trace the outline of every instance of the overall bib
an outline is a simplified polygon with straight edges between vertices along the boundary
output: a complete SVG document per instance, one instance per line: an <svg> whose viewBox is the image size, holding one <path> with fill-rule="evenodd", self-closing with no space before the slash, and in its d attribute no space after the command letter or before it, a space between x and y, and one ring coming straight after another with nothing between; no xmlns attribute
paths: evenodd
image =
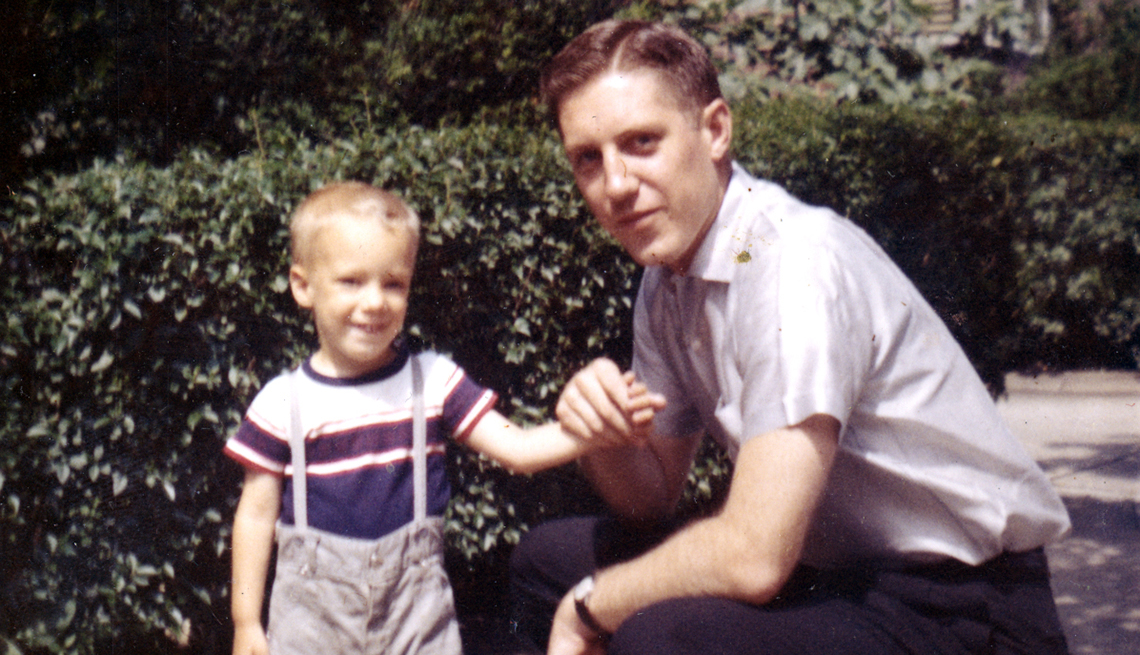
<svg viewBox="0 0 1140 655"><path fill-rule="evenodd" d="M295 381L298 371L292 374L290 443L293 468L294 525L277 525L277 565L270 602L268 636L271 655L304 655L340 653L359 655L458 655L462 649L451 589L443 563L443 518L426 516L426 423L424 415L423 377L418 357L410 357L413 382L413 444L414 518L409 524L376 540L349 538L309 527L307 518L305 456Z"/></svg>

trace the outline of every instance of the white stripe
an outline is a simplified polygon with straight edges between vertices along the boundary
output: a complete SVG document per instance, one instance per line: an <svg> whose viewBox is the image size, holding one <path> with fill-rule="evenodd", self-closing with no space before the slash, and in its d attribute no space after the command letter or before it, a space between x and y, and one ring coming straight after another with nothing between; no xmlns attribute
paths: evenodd
<svg viewBox="0 0 1140 655"><path fill-rule="evenodd" d="M351 458L318 464L307 463L307 475L330 476L367 468L391 464L412 459L412 452L410 448L400 448L378 453L371 453ZM446 446L442 444L434 444L427 447L427 454L443 454L446 450ZM287 466L285 470L286 475L291 475L293 467Z"/></svg>
<svg viewBox="0 0 1140 655"><path fill-rule="evenodd" d="M487 408L492 404L494 397L494 391L486 390L460 423L455 430L455 435L464 435L476 418L484 415Z"/></svg>
<svg viewBox="0 0 1140 655"><path fill-rule="evenodd" d="M292 467L285 467L279 462L269 459L235 439L230 439L226 446L232 453L249 462L261 468L278 473L286 472L286 469Z"/></svg>
<svg viewBox="0 0 1140 655"><path fill-rule="evenodd" d="M263 415L256 411L256 406L252 406L245 417L258 428L262 432L279 440L288 443L288 438L287 429L272 423Z"/></svg>
<svg viewBox="0 0 1140 655"><path fill-rule="evenodd" d="M361 415L339 421L330 421L309 432L307 438L312 439L321 436L365 428L398 426L402 424L410 424L412 420L412 413L411 408L401 408L397 410ZM437 418L441 413L439 408L427 407L426 411L428 418Z"/></svg>

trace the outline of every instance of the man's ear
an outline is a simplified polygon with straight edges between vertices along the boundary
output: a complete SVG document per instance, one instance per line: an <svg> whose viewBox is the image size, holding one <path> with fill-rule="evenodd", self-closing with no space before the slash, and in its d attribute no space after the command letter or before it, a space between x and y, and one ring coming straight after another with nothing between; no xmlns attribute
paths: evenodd
<svg viewBox="0 0 1140 655"><path fill-rule="evenodd" d="M701 127L706 133L709 140L710 152L714 161L721 164L731 153L732 125L732 117L730 109L722 97L711 101L702 111L701 118Z"/></svg>
<svg viewBox="0 0 1140 655"><path fill-rule="evenodd" d="M294 264L290 267L289 274L289 283L294 298L300 307L307 309L311 309L313 305L311 294L310 285L306 271L300 264Z"/></svg>

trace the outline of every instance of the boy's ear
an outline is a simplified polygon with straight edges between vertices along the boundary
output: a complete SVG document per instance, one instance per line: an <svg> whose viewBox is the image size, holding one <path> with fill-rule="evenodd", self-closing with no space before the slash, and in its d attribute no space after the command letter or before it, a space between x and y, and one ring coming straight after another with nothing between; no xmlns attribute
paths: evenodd
<svg viewBox="0 0 1140 655"><path fill-rule="evenodd" d="M300 307L307 309L311 309L313 305L310 286L306 271L303 267L298 264L294 264L290 267L289 274L289 283L294 298Z"/></svg>
<svg viewBox="0 0 1140 655"><path fill-rule="evenodd" d="M701 119L701 127L705 130L709 140L710 152L714 161L720 163L731 153L732 124L731 112L726 102L720 97L711 102L702 110Z"/></svg>

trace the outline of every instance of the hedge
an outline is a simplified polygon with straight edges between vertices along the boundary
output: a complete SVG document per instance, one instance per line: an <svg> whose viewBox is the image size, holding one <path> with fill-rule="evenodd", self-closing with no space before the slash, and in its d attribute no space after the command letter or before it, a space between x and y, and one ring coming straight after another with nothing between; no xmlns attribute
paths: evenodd
<svg viewBox="0 0 1140 655"><path fill-rule="evenodd" d="M0 207L5 306L0 373L7 410L0 419L0 641L12 652L174 651L181 643L194 652L225 651L228 643L228 536L241 473L220 451L259 385L304 356L314 343L312 329L287 292L285 220L296 201L328 179L363 179L399 191L424 215L426 231L408 320L411 338L453 355L476 379L502 392L501 409L525 422L547 417L561 385L581 364L603 353L628 362L630 312L639 272L591 221L564 165L556 138L521 104L510 121L459 128L388 128L318 139L251 115L243 121L251 151L231 160L193 148L162 169L124 155L77 173L31 179ZM1016 123L962 109L927 115L901 109L880 112L794 102L751 104L737 106L737 155L753 171L780 181L808 200L830 204L870 229L930 297L996 391L1003 371L1029 366L1134 366L1140 354L1140 210L1137 171L1140 137L1132 126L1106 129L1074 123ZM496 611L504 556L526 526L547 517L597 507L571 468L523 479L456 450L452 469L456 492L449 515L449 560L464 611ZM723 490L728 466L712 451L693 475L688 503L701 507Z"/></svg>

